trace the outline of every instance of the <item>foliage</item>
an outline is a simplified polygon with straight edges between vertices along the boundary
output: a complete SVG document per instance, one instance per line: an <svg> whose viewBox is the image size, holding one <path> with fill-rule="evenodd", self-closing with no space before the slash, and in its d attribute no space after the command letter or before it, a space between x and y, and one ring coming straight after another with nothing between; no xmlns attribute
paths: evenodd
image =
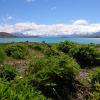
<svg viewBox="0 0 100 100"><path fill-rule="evenodd" d="M26 48L25 49L24 45L9 45L5 50L5 51L7 55L8 56L12 56L12 57L17 59L21 59L25 58L25 57L28 52Z"/></svg>
<svg viewBox="0 0 100 100"><path fill-rule="evenodd" d="M54 56L59 55L57 52L50 48L48 48L43 51L46 56Z"/></svg>
<svg viewBox="0 0 100 100"><path fill-rule="evenodd" d="M5 59L6 55L5 56L4 49L3 51L0 47L0 63L3 63Z"/></svg>
<svg viewBox="0 0 100 100"><path fill-rule="evenodd" d="M95 70L91 72L91 89L90 93L89 100L99 100L100 98L100 68L96 68Z"/></svg>
<svg viewBox="0 0 100 100"><path fill-rule="evenodd" d="M40 51L43 49L41 47L37 45L38 46L34 46L34 49Z"/></svg>
<svg viewBox="0 0 100 100"><path fill-rule="evenodd" d="M100 100L100 92L93 91L93 92L88 93L90 94L90 95L88 100Z"/></svg>
<svg viewBox="0 0 100 100"><path fill-rule="evenodd" d="M33 59L30 64L28 70L27 68L28 73L32 74L36 73L44 67L42 66L46 66L45 65L47 61L46 62L47 58L46 60L41 58L39 59Z"/></svg>
<svg viewBox="0 0 100 100"><path fill-rule="evenodd" d="M80 98L80 95L84 97L89 96L88 93L90 94L89 100L95 100L93 99L99 100L100 98L99 93L100 95L100 67L99 69L100 61L100 45L90 44L80 44L68 41L63 42L59 43L48 44L44 42L40 43L13 43L1 44L0 47L1 47L0 52L0 100L48 100L49 97L50 99L51 100L72 100L78 98L76 97ZM87 69L84 69L80 70L80 66L83 67L87 67ZM97 69L92 67L98 65ZM88 68L89 66L92 66L89 70ZM7 65L10 64L12 65Z"/></svg>
<svg viewBox="0 0 100 100"><path fill-rule="evenodd" d="M17 73L14 67L10 65L1 65L0 68L0 78L3 79L10 81L10 80L14 80L14 79L17 74Z"/></svg>
<svg viewBox="0 0 100 100"><path fill-rule="evenodd" d="M88 46L84 46L75 50L74 51L72 54L72 57L76 59L76 60L80 65L84 67L88 66L92 66L96 64L96 59L98 54L96 49L93 47Z"/></svg>
<svg viewBox="0 0 100 100"><path fill-rule="evenodd" d="M95 45L94 44L84 45L79 44L67 41L59 43L58 47L58 51L59 50L65 53L66 54L67 54L76 59L77 62L83 67L91 66L96 65L97 65L98 61L97 60L98 55L100 58L100 52L97 50Z"/></svg>
<svg viewBox="0 0 100 100"><path fill-rule="evenodd" d="M92 83L92 85L95 89L100 91L100 68L97 68L99 69L95 69L97 70L93 73L91 81Z"/></svg>
<svg viewBox="0 0 100 100"><path fill-rule="evenodd" d="M31 74L32 76L32 73L34 78L32 79L31 84L36 87L37 87L37 89L42 91L47 97L50 97L54 99L60 99L58 98L68 99L71 94L72 94L74 89L73 84L75 76L78 72L79 70L79 66L73 59L66 55L65 57L64 55L61 57L56 56L41 58L41 61L39 58L39 60L37 59L36 63L32 63L31 65L30 72L31 70Z"/></svg>
<svg viewBox="0 0 100 100"><path fill-rule="evenodd" d="M29 44L28 46L29 48L34 50L41 51L42 50L42 46L38 44Z"/></svg>
<svg viewBox="0 0 100 100"><path fill-rule="evenodd" d="M18 80L20 81L14 81L10 83L11 82L8 82L0 81L0 100L47 100L41 93L27 84L23 82L21 81L23 80Z"/></svg>
<svg viewBox="0 0 100 100"><path fill-rule="evenodd" d="M72 48L73 50L73 48L78 46L78 44L70 41L64 41L66 42L62 42L58 44L58 50L63 51L61 52L68 53Z"/></svg>

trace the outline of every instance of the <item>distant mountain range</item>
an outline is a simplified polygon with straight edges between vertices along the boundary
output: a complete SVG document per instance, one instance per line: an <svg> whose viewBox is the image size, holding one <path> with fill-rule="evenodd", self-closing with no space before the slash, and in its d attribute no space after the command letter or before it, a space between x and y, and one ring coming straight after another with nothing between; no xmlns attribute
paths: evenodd
<svg viewBox="0 0 100 100"><path fill-rule="evenodd" d="M10 33L4 32L0 32L0 37L4 38L7 37L7 38L14 37L12 38L19 37L23 37L21 38L28 37L26 38L35 37L42 37L37 35L38 36L33 36L29 35L31 36L27 35L29 36L22 34L24 33ZM88 34L88 33L84 35L82 33L81 35L79 34L65 35L60 35L58 36L65 37L84 37L89 38L87 37L91 38L95 37L96 38L100 38L100 32L95 32L97 33Z"/></svg>
<svg viewBox="0 0 100 100"><path fill-rule="evenodd" d="M10 33L4 32L0 32L0 37L3 38L10 38L11 37L15 38L18 37L16 38L23 37L21 38L27 37L25 38L36 37L40 37L38 36L27 36L22 33Z"/></svg>
<svg viewBox="0 0 100 100"><path fill-rule="evenodd" d="M6 37L10 38L8 37L16 37L16 36L10 33L2 32L0 32L0 37L4 38Z"/></svg>
<svg viewBox="0 0 100 100"><path fill-rule="evenodd" d="M92 34L86 33L85 35L83 34L77 34L75 33L71 35L59 35L62 37L79 37L92 38L100 38L100 32L96 32L94 33L90 33Z"/></svg>
<svg viewBox="0 0 100 100"><path fill-rule="evenodd" d="M87 36L94 37L100 38L100 32L95 32L97 33L94 33L90 35Z"/></svg>

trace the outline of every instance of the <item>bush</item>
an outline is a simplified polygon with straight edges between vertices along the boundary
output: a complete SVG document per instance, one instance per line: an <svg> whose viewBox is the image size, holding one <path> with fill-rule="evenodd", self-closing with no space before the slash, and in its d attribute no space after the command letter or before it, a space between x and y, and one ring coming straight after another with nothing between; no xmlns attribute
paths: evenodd
<svg viewBox="0 0 100 100"><path fill-rule="evenodd" d="M93 91L95 92L91 92L89 93L90 95L88 100L100 100L100 92L99 92Z"/></svg>
<svg viewBox="0 0 100 100"><path fill-rule="evenodd" d="M30 44L27 46L31 49L38 50L36 51L41 51L42 50L42 46L38 44Z"/></svg>
<svg viewBox="0 0 100 100"><path fill-rule="evenodd" d="M38 91L32 87L25 83L20 80L19 82L14 82L10 83L8 82L0 81L0 100L48 100L41 94L42 93Z"/></svg>
<svg viewBox="0 0 100 100"><path fill-rule="evenodd" d="M89 44L91 45L79 45L79 44L67 41L64 42L61 42L58 46L58 50L59 50L67 54L76 59L77 62L83 67L91 66L99 64L97 61L97 56L99 59L100 55L99 57L100 53L96 48L95 45Z"/></svg>
<svg viewBox="0 0 100 100"><path fill-rule="evenodd" d="M5 79L9 81L11 80L15 80L14 79L17 74L17 73L14 67L10 65L1 65L0 68L0 77L1 79Z"/></svg>
<svg viewBox="0 0 100 100"><path fill-rule="evenodd" d="M43 59L39 58L41 59L33 59L29 66L28 70L27 68L28 73L32 74L36 73L44 67L42 66L45 66L47 62L47 59Z"/></svg>
<svg viewBox="0 0 100 100"><path fill-rule="evenodd" d="M56 56L41 58L41 61L39 58L39 60L37 59L36 63L32 63L31 66L31 76L33 75L34 78L33 78L31 82L32 86L38 87L37 88L37 89L42 91L42 93L48 97L50 97L54 99L61 99L65 100L69 98L74 91L74 87L73 84L75 77L75 76L79 71L79 66L73 59L66 55L65 57L64 55L60 57Z"/></svg>
<svg viewBox="0 0 100 100"><path fill-rule="evenodd" d="M100 68L96 69L92 76L91 82L93 87L96 89L94 90L99 90L100 92Z"/></svg>
<svg viewBox="0 0 100 100"><path fill-rule="evenodd" d="M92 73L91 84L92 88L91 86L90 97L89 96L90 99L88 100L100 100L100 68L96 68L96 70Z"/></svg>
<svg viewBox="0 0 100 100"><path fill-rule="evenodd" d="M41 47L37 45L38 46L34 46L34 49L40 51L43 49Z"/></svg>
<svg viewBox="0 0 100 100"><path fill-rule="evenodd" d="M47 56L54 56L59 55L57 52L49 48L47 49L46 49L42 52Z"/></svg>
<svg viewBox="0 0 100 100"><path fill-rule="evenodd" d="M5 55L6 56L3 50L1 48L0 50L0 63L3 63L5 59Z"/></svg>
<svg viewBox="0 0 100 100"><path fill-rule="evenodd" d="M85 46L82 47L77 49L71 54L73 58L75 58L78 63L83 67L92 66L96 64L96 59L98 54L96 49L92 47L87 46L83 47Z"/></svg>
<svg viewBox="0 0 100 100"><path fill-rule="evenodd" d="M94 84L97 83L95 82L100 83L100 72L97 72L96 75L94 75L92 79L92 83Z"/></svg>
<svg viewBox="0 0 100 100"><path fill-rule="evenodd" d="M67 53L72 49L78 46L78 44L73 42L67 41L63 42L62 42L58 44L58 50L63 51L61 52Z"/></svg>
<svg viewBox="0 0 100 100"><path fill-rule="evenodd" d="M25 57L28 52L26 48L25 49L24 45L12 45L8 46L5 50L5 51L7 55L8 56L12 56L12 57L17 59L21 59L25 58Z"/></svg>

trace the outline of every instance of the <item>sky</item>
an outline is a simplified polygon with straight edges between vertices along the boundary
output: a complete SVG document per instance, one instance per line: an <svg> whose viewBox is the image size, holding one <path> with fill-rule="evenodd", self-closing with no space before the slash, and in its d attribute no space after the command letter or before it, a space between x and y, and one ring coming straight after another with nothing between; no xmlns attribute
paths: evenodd
<svg viewBox="0 0 100 100"><path fill-rule="evenodd" d="M91 33L100 31L100 0L0 0L0 31L3 31L11 33L18 32L20 32L27 35L60 35L65 34L63 35L72 34L83 34L87 33L91 34Z"/></svg>

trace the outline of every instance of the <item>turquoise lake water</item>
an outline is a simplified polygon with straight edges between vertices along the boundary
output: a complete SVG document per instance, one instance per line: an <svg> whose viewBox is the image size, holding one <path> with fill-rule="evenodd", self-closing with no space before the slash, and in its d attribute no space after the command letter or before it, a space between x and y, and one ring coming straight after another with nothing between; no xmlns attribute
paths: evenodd
<svg viewBox="0 0 100 100"><path fill-rule="evenodd" d="M100 44L100 38L81 38L75 37L77 38L73 37L68 37L70 38L66 37L38 37L34 38L0 38L0 43L4 43L17 42L27 42L25 41L32 42L40 42L44 41L48 43L55 43L63 41L68 40L75 42L80 42L78 43L86 44L91 43Z"/></svg>

